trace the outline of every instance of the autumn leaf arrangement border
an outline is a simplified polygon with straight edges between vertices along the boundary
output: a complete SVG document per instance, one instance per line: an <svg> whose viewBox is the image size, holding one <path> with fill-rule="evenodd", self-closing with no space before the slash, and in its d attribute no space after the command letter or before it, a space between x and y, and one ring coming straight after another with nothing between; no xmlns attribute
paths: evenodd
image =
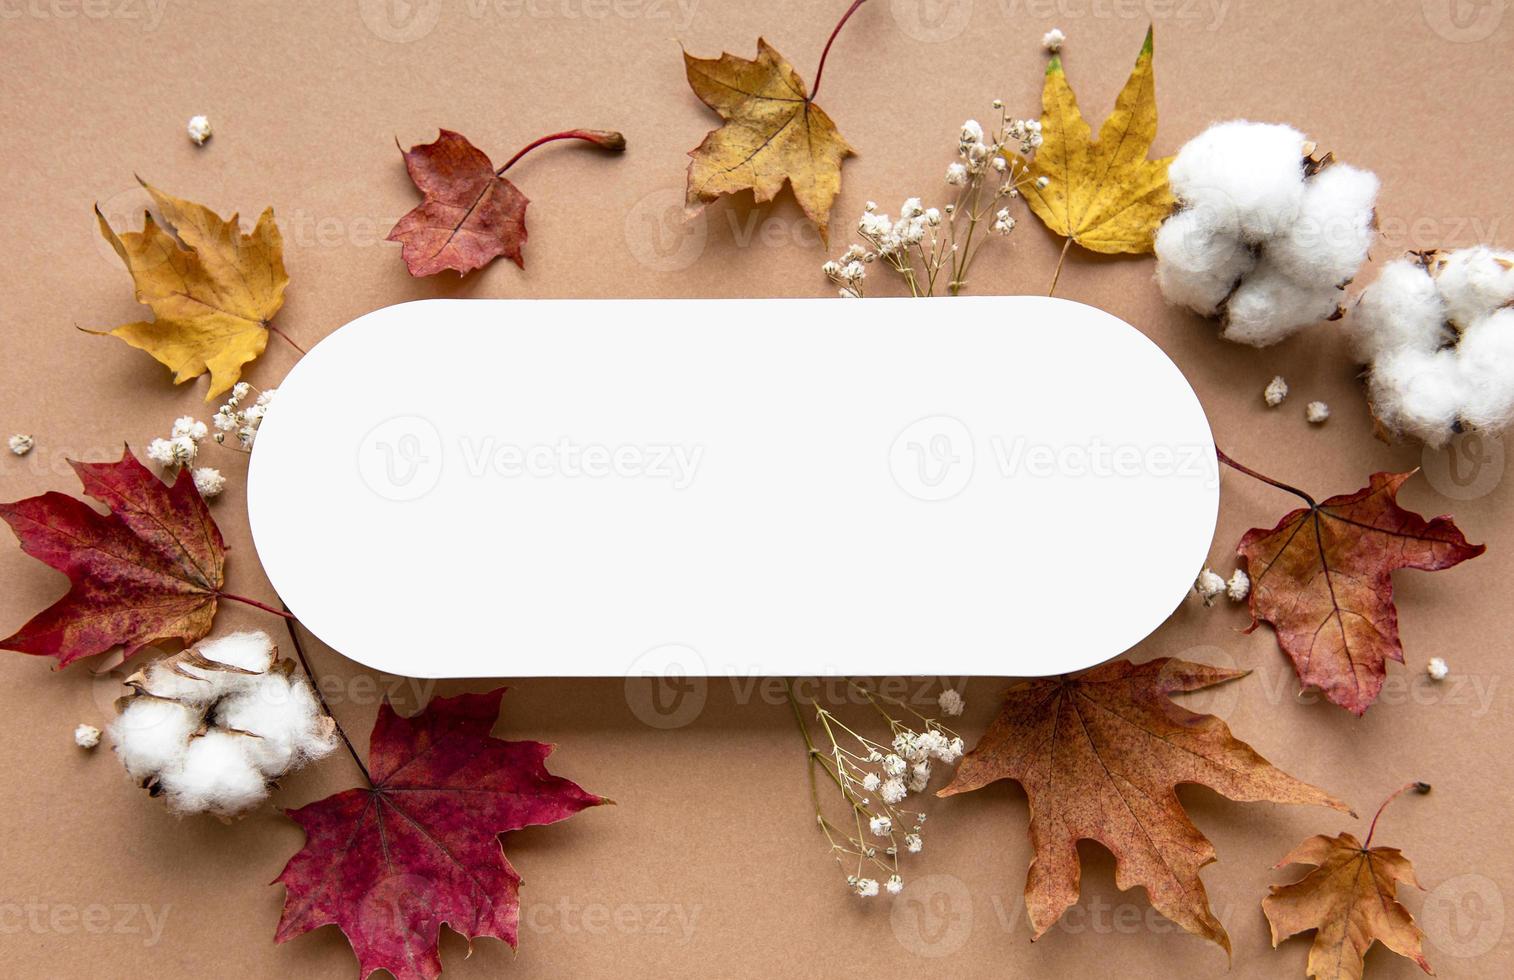
<svg viewBox="0 0 1514 980"><path fill-rule="evenodd" d="M366 762L328 710L289 610L224 590L224 543L204 501L212 484L190 468L202 433L177 427L160 460L173 478L164 484L127 449L118 463L72 463L87 495L109 507L108 514L58 492L0 506L25 551L68 576L71 590L0 645L68 664L118 648L120 661L158 643L180 643L193 680L211 663L196 653L222 600L244 603L281 619L315 698L362 778L362 785L287 813L306 830L306 842L277 880L287 889L278 942L326 924L338 924L354 948L362 975L383 967L402 979L437 976L439 927L517 944L519 879L499 846L500 834L611 802L546 771L547 744L491 737L504 691L437 699L410 719L381 704ZM1097 839L1115 854L1122 888L1139 883L1162 915L1229 950L1229 938L1208 907L1198 871L1216 856L1176 799L1178 783L1201 782L1234 799L1346 806L1272 766L1212 716L1187 712L1168 696L1238 679L1242 673L1162 658L1139 665L1119 660L1076 676L1018 684L978 745L964 755L960 736L933 718L897 721L888 698L862 687L863 698L886 718L895 742L961 765L942 797L1012 778L1032 797L1031 836L1037 851L1025 890L1033 928L1039 936L1077 899L1077 840ZM1390 660L1403 662L1390 574L1398 568L1444 569L1481 554L1447 516L1427 520L1398 506L1396 494L1412 473L1375 473L1365 488L1322 501L1217 452L1218 462L1298 498L1305 505L1243 536L1236 553L1249 573L1251 630L1266 622L1303 681L1358 716L1374 703ZM1147 159L1156 124L1149 30L1134 70L1094 142L1055 53L1048 64L1040 125L1003 116L997 134L964 132L958 151L983 179L942 216L917 205L895 223L876 218L850 262L872 261L891 244L893 271L929 283L960 291L968 264L956 265L957 242L935 235L958 215L1008 233L1004 201L1018 196L1064 242L1056 276L1072 244L1107 253L1149 253L1151 227L1174 206L1162 160ZM251 229L144 183L162 219L146 214L143 231L116 232L96 208L99 230L125 264L152 318L103 331L155 357L181 382L209 374L208 400L232 392L219 433L250 452L263 399L249 406L241 370L263 353L270 333L304 350L273 323L288 283L278 226L267 208ZM830 32L809 89L782 55L760 38L756 58L683 56L687 83L723 123L689 153L687 204L691 212L738 191L768 202L786 185L825 237L844 159L854 151L815 100L835 38L867 0L853 0ZM400 151L421 200L390 232L412 277L479 270L501 256L523 266L528 198L505 174L525 155L549 143L573 140L610 153L625 150L625 136L610 130L569 129L532 140L498 167L463 135L443 128L435 141ZM1275 942L1312 928L1311 976L1346 976L1375 939L1428 969L1413 919L1394 898L1398 883L1417 884L1407 859L1395 849L1372 846L1377 818L1362 844L1349 834L1308 839L1283 860L1316 868L1263 902ZM829 822L816 795L817 822L836 851L858 860L855 891L871 855L865 825L918 832L925 815L874 801L858 767L856 786L841 790L851 826ZM837 781L840 719L809 704L830 741L822 750L791 688L790 702L804 738L813 794L817 773ZM1073 721L1087 734L1047 758L1032 750L1048 727ZM859 737L865 764L885 764L890 744ZM1109 763L1126 785L1141 787L1149 812L1132 809ZM1059 788L1044 781L1050 769L1088 776ZM1087 183L1094 170L1118 174L1111 187ZM361 897L331 885L360 882ZM486 791L461 804L460 788ZM133 697L164 700L140 685Z"/></svg>

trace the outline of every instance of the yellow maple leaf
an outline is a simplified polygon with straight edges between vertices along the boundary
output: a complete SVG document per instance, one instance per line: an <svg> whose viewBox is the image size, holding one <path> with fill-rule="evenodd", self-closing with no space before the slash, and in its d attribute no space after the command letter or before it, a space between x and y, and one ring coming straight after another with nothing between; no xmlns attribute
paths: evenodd
<svg viewBox="0 0 1514 980"><path fill-rule="evenodd" d="M264 352L272 318L281 307L288 279L282 260L282 241L271 208L264 209L250 235L241 232L236 213L225 220L201 205L175 198L143 182L171 233L146 213L142 232L115 233L97 206L95 211L101 233L111 244L133 277L137 301L152 308L154 319L126 324L104 332L146 352L172 370L177 384L210 372L209 401L228 390L240 379L241 368Z"/></svg>
<svg viewBox="0 0 1514 980"><path fill-rule="evenodd" d="M726 121L690 152L686 201L692 211L725 195L750 189L758 204L773 199L787 180L799 205L826 239L829 213L839 191L842 159L854 152L828 115L815 103L792 66L761 37L755 61L723 53L719 59L700 59L684 53L687 79L695 94Z"/></svg>
<svg viewBox="0 0 1514 980"><path fill-rule="evenodd" d="M1167 175L1170 158L1147 160L1157 127L1153 65L1153 34L1149 28L1139 57L1111 113L1101 125L1097 142L1091 142L1091 129L1083 117L1058 55L1053 56L1047 68L1043 92L1042 143L1030 167L1024 195L1032 211L1053 231L1090 250L1103 253L1151 253L1155 231L1174 206Z"/></svg>

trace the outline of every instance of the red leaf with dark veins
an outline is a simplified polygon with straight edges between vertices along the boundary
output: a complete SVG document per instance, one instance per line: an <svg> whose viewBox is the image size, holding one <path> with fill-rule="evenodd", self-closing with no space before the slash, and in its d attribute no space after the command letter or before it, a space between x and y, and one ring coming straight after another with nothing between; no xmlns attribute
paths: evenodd
<svg viewBox="0 0 1514 980"><path fill-rule="evenodd" d="M306 830L307 841L278 877L288 892L275 940L284 942L317 927L334 923L344 932L358 957L361 979L382 968L401 980L432 980L442 972L437 946L442 923L469 939L488 935L517 946L519 877L504 856L498 834L562 820L587 807L610 802L546 771L545 760L553 747L538 742L500 740L489 734L498 714L503 690L436 699L414 718L400 718L387 702L381 706L370 743L371 788L349 790L287 813Z"/></svg>
<svg viewBox="0 0 1514 980"><path fill-rule="evenodd" d="M459 133L443 129L434 143L414 146L403 154L408 174L426 199L400 219L386 240L402 242L402 256L411 275L421 278L449 268L461 274L486 266L501 254L523 267L522 249L527 237L525 214L529 199L511 182L497 173L489 158Z"/></svg>
<svg viewBox="0 0 1514 980"><path fill-rule="evenodd" d="M1329 700L1360 716L1376 699L1384 681L1387 660L1404 662L1390 572L1402 568L1442 570L1484 553L1484 545L1470 545L1449 516L1428 520L1397 505L1396 494L1412 472L1373 474L1367 488L1288 513L1273 529L1256 528L1247 532L1236 549L1251 576L1252 631L1262 621L1270 623L1302 682L1321 689Z"/></svg>
<svg viewBox="0 0 1514 980"><path fill-rule="evenodd" d="M99 464L70 461L86 493L111 509L104 515L84 502L55 491L0 506L0 516L11 526L26 553L67 575L72 585L68 593L0 643L0 648L57 657L60 667L121 645L124 659L149 644L177 639L187 646L209 633L224 580L224 542L187 469L181 470L171 485L166 485L126 450L119 462Z"/></svg>

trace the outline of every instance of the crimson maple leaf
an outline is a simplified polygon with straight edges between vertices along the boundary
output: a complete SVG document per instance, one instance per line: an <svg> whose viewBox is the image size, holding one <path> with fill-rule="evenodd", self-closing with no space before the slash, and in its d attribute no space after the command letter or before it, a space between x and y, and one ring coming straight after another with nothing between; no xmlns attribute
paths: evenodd
<svg viewBox="0 0 1514 980"><path fill-rule="evenodd" d="M276 880L286 886L286 901L275 939L281 943L322 925L335 924L345 933L359 960L360 978L385 968L399 980L433 980L442 972L437 946L442 923L466 937L491 936L517 946L520 877L505 858L498 835L511 830L560 821L585 808L611 802L547 772L544 762L553 747L539 742L502 740L490 736L505 688L491 692L436 699L414 718L400 718L387 702L381 706L370 741L369 788L351 789L287 813L306 830L307 841Z"/></svg>
<svg viewBox="0 0 1514 980"><path fill-rule="evenodd" d="M189 645L209 633L219 598L224 579L224 541L187 469L180 471L172 484L165 485L127 450L117 463L83 463L70 460L86 494L107 505L111 513L103 514L78 499L56 492L0 505L0 516L9 524L27 553L67 575L72 585L68 593L0 643L0 648L58 658L60 667L121 645L124 659L149 644L175 639Z"/></svg>
<svg viewBox="0 0 1514 980"><path fill-rule="evenodd" d="M443 128L433 143L414 146L403 154L408 174L425 199L396 223L386 240L402 242L402 256L411 275L422 278L449 268L461 274L486 266L501 254L523 268L522 250L527 238L525 214L529 200L504 174L520 157L541 144L561 139L582 140L612 152L625 149L625 138L618 132L580 129L554 134L534 141L496 170L488 157L461 134Z"/></svg>
<svg viewBox="0 0 1514 980"><path fill-rule="evenodd" d="M1317 503L1298 490L1287 488L1305 498L1309 506L1289 512L1273 529L1257 528L1248 531L1237 547L1251 577L1250 608L1253 618L1250 631L1263 621L1270 623L1302 682L1320 688L1329 700L1361 716L1377 698L1386 674L1386 660L1404 662L1390 572L1402 568L1441 570L1482 554L1486 547L1470 544L1448 515L1428 520L1399 506L1395 495L1412 473L1373 473L1366 488Z"/></svg>

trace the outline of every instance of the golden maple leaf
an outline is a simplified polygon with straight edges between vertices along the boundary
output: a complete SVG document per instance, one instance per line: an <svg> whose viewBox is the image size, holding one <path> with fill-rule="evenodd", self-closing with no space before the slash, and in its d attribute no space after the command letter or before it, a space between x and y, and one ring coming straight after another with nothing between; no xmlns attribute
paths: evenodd
<svg viewBox="0 0 1514 980"><path fill-rule="evenodd" d="M281 307L288 279L282 260L282 242L271 207L264 210L250 234L242 233L235 213L226 221L199 204L175 198L143 182L172 234L146 213L142 232L115 233L97 206L95 210L101 234L110 242L133 276L137 301L152 308L154 319L125 324L107 332L150 354L173 371L176 384L210 372L208 402L229 389L240 379L241 368L264 352L271 319Z"/></svg>
<svg viewBox="0 0 1514 980"><path fill-rule="evenodd" d="M1140 885L1157 911L1186 930L1230 949L1228 934L1211 911L1199 870L1216 859L1214 848L1188 818L1175 790L1178 784L1202 784L1233 800L1323 805L1347 809L1328 794L1281 771L1232 734L1220 718L1193 712L1169 700L1172 693L1201 690L1245 675L1240 672L1165 657L1140 664L1117 660L1076 677L1052 677L1025 682L1010 689L998 717L960 764L954 779L938 796L972 791L1004 778L1021 783L1030 804L1030 835L1035 852L1024 893L1035 939L1043 934L1079 899L1079 840L1095 840L1115 856L1115 883L1122 891Z"/></svg>
<svg viewBox="0 0 1514 980"><path fill-rule="evenodd" d="M826 239L830 210L840 188L841 160L854 153L825 111L815 104L794 68L761 37L755 61L723 53L719 59L700 59L684 53L687 80L697 96L726 122L711 133L690 153L686 202L692 211L725 195L749 189L758 203L772 200L787 180L799 205Z"/></svg>
<svg viewBox="0 0 1514 980"><path fill-rule="evenodd" d="M1089 250L1104 253L1151 253L1156 229L1175 205L1166 176L1171 158L1146 159L1158 127L1152 62L1153 34L1149 28L1139 57L1111 113L1101 125L1097 142L1090 142L1091 128L1082 116L1058 55L1048 63L1043 92L1042 143L1031 164L1024 192L1029 208L1053 231Z"/></svg>
<svg viewBox="0 0 1514 980"><path fill-rule="evenodd" d="M1284 939L1311 929L1316 931L1306 967L1307 976L1321 980L1361 980L1365 954L1374 942L1380 942L1399 955L1412 959L1428 974L1434 974L1421 949L1423 934L1408 911L1396 900L1397 887L1401 882L1421 889L1411 863L1398 848L1370 846L1377 821L1375 817L1365 845L1348 832L1332 837L1317 835L1304 841L1276 866L1280 868L1294 863L1314 867L1298 882L1273 887L1261 904L1270 926L1274 948ZM1418 782L1398 791L1379 809L1378 816L1391 800L1408 788L1427 793L1430 786Z"/></svg>

